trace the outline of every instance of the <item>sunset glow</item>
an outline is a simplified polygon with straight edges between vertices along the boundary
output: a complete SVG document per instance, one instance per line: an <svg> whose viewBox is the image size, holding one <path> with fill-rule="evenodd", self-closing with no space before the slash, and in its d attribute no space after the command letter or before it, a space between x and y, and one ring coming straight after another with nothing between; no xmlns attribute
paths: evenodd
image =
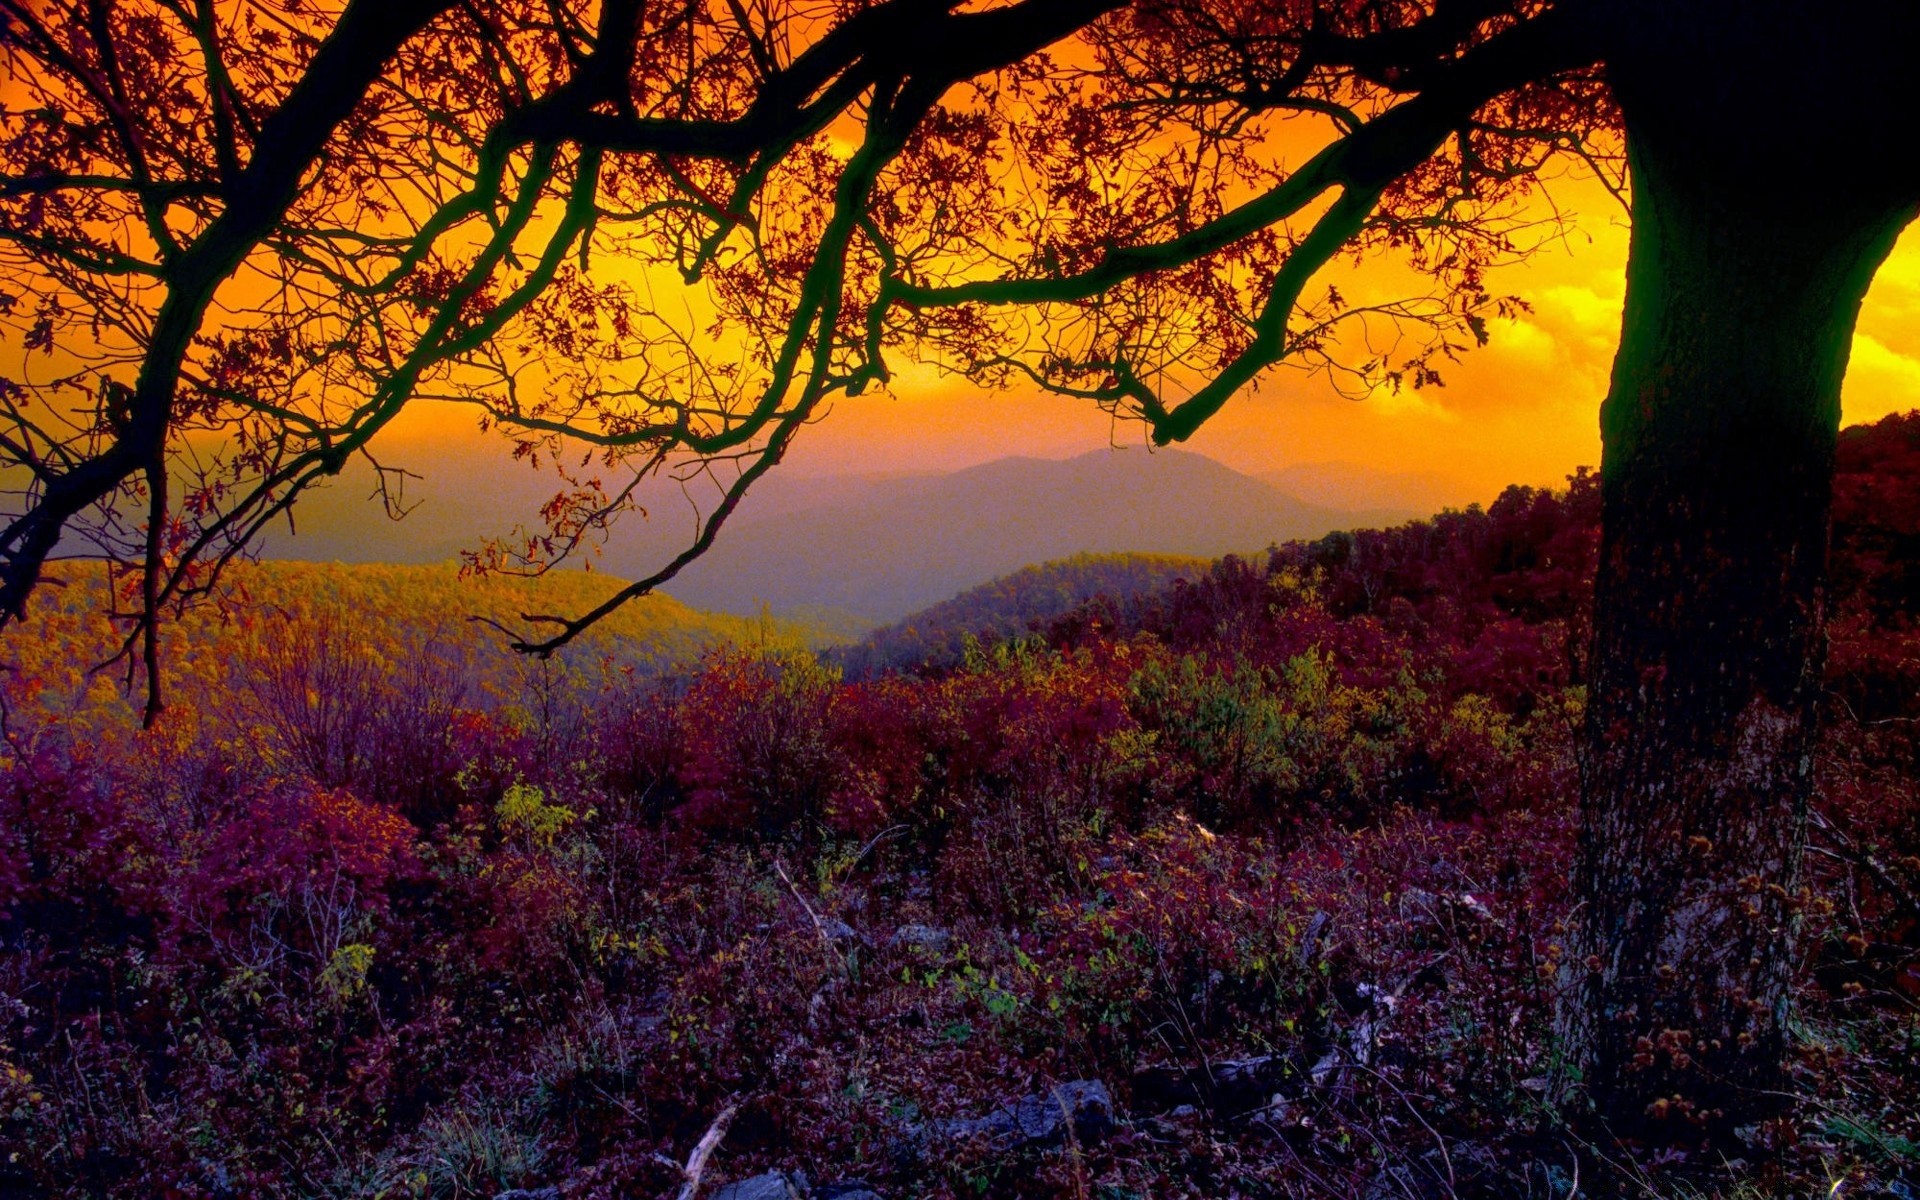
<svg viewBox="0 0 1920 1200"><path fill-rule="evenodd" d="M0 0L0 1196L151 1200L979 1200L1916 1197L1920 1143L1920 535L1920 3L1725 0Z"/></svg>
<svg viewBox="0 0 1920 1200"><path fill-rule="evenodd" d="M1628 231L1620 203L1590 179L1567 179L1553 186L1552 200L1577 216L1567 236L1493 275L1491 287L1521 296L1534 307L1530 316L1494 325L1489 346L1469 352L1445 370L1445 388L1381 390L1358 402L1339 394L1321 378L1277 368L1203 427L1185 446L1250 474L1299 463L1345 462L1376 471L1439 476L1450 486L1449 504L1484 503L1510 482L1554 487L1577 466L1598 464L1600 449L1598 415L1618 338ZM1089 404L1019 389L987 390L928 366L901 371L892 389L837 401L828 416L800 436L783 470L804 474L950 470L1015 453L1062 459L1108 445L1144 450L1141 426L1112 420ZM1845 423L1863 423L1920 406L1920 232L1909 231L1879 274L1864 306L1843 396ZM390 430L385 444L431 475L441 446L481 446L468 413L448 406L422 405Z"/></svg>

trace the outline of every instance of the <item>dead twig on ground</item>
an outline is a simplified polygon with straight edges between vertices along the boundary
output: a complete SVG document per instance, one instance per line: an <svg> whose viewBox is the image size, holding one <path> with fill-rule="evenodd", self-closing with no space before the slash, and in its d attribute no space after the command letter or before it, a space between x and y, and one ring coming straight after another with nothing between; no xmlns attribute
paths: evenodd
<svg viewBox="0 0 1920 1200"><path fill-rule="evenodd" d="M683 1169L685 1180L677 1196L677 1200L694 1200L711 1156L719 1146L741 1105L736 1101L727 1106L717 1117L693 1149Z"/></svg>

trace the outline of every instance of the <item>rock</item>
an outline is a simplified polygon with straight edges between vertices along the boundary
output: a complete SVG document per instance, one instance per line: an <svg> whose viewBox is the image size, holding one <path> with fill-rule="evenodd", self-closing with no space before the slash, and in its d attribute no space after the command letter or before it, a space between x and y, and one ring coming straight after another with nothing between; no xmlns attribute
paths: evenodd
<svg viewBox="0 0 1920 1200"><path fill-rule="evenodd" d="M864 940L856 930L845 922L835 918L821 918L819 925L821 934L827 941L838 946L863 944Z"/></svg>
<svg viewBox="0 0 1920 1200"><path fill-rule="evenodd" d="M980 1118L937 1121L933 1131L942 1137L959 1140L982 1138L1003 1151L1055 1146L1064 1141L1070 1124L1075 1139L1084 1145L1102 1140L1113 1125L1113 1102L1107 1087L1097 1079L1065 1082L1047 1092L1019 1098Z"/></svg>
<svg viewBox="0 0 1920 1200"><path fill-rule="evenodd" d="M936 956L944 955L949 949L952 939L949 931L940 927L923 924L907 924L898 928L889 940L889 946L898 950L913 950Z"/></svg>
<svg viewBox="0 0 1920 1200"><path fill-rule="evenodd" d="M807 1200L808 1194L804 1178L798 1178L779 1172L769 1172L723 1186L712 1192L710 1200Z"/></svg>
<svg viewBox="0 0 1920 1200"><path fill-rule="evenodd" d="M813 1200L882 1200L864 1181L854 1180L821 1185L813 1194Z"/></svg>
<svg viewBox="0 0 1920 1200"><path fill-rule="evenodd" d="M495 1194L493 1200L561 1200L561 1191L556 1185L534 1189L513 1189Z"/></svg>
<svg viewBox="0 0 1920 1200"><path fill-rule="evenodd" d="M1266 1107L1277 1092L1300 1093L1304 1080L1298 1065L1283 1055L1264 1055L1238 1059L1221 1059L1191 1068L1171 1064L1142 1067L1133 1077L1133 1094L1138 1104L1148 1111L1199 1105L1209 1106L1220 1116L1232 1116Z"/></svg>
<svg viewBox="0 0 1920 1200"><path fill-rule="evenodd" d="M1328 914L1323 911L1316 911L1310 919L1302 936L1296 959L1297 966L1304 970L1310 966L1318 951L1319 945L1330 922Z"/></svg>
<svg viewBox="0 0 1920 1200"><path fill-rule="evenodd" d="M1420 887L1411 887L1400 893L1400 914L1413 928L1434 931L1442 929L1456 929L1465 924L1490 922L1493 918L1492 912L1483 900L1468 892L1436 894Z"/></svg>
<svg viewBox="0 0 1920 1200"><path fill-rule="evenodd" d="M209 1194L216 1200L235 1200L236 1195L229 1172L224 1164L203 1158L196 1164L206 1184ZM21 1005L18 1010L24 1015L28 1012L25 1006Z"/></svg>

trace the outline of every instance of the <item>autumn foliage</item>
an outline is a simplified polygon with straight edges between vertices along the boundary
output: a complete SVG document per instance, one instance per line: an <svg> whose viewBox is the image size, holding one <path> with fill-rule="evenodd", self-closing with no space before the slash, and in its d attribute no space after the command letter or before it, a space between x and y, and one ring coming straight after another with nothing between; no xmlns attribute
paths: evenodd
<svg viewBox="0 0 1920 1200"><path fill-rule="evenodd" d="M671 622L544 669L487 653L477 632L426 628L336 589L379 585L418 599L451 576L260 569L260 594L300 576L301 612L184 629L178 657L207 700L144 732L113 682L58 666L85 642L78 576L38 642L10 641L0 840L0 1183L10 1195L457 1197L553 1183L568 1197L670 1194L688 1150L722 1107L740 1102L713 1178L775 1168L871 1182L888 1195L1292 1195L1409 1186L1506 1196L1581 1185L1798 1195L1823 1180L1914 1178L1920 935L1913 548L1920 535L1920 416L1848 433L1837 500L1834 629L1801 969L1795 1108L1751 1137L1743 1163L1700 1154L1684 1112L1658 1143L1594 1144L1558 1124L1541 1091L1555 1051L1551 1006L1565 944L1586 605L1597 541L1596 482L1583 472L1558 492L1513 487L1490 506L1220 561L1145 597L1090 601L1022 637L975 640L959 664L851 682L795 641L745 626L662 650ZM972 1143L917 1156L913 1131L1061 1079L1104 1079L1131 1120L1101 1144L1009 1156ZM1259 1060L1251 1093L1203 1066Z"/></svg>

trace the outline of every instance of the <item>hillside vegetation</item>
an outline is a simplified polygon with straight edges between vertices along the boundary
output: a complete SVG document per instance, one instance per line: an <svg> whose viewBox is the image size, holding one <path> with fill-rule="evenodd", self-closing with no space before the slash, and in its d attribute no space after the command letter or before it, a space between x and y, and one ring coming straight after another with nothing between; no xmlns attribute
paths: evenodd
<svg viewBox="0 0 1920 1200"><path fill-rule="evenodd" d="M1210 566L1209 560L1185 556L1134 553L1088 554L1026 567L973 588L869 633L855 644L836 651L834 657L855 680L891 670L953 667L961 662L970 639L990 644L1023 636L1077 606L1096 599L1124 603L1169 586L1177 579L1201 577Z"/></svg>
<svg viewBox="0 0 1920 1200"><path fill-rule="evenodd" d="M1563 963L1598 494L1593 475L1398 527L1291 542L1124 601L1095 598L949 666L849 682L791 641L715 641L688 666L630 671L581 655L495 704L481 683L461 690L413 643L373 645L412 622L347 622L353 654L271 613L306 603L352 618L318 583L405 615L422 609L404 574L261 572L252 607L181 633L177 650L202 699L99 749L63 731L93 693L38 684L70 641L10 642L0 861L0 1194L128 1197L679 1196L696 1161L701 1196L1142 1198L1716 1196L1909 1195L1920 1178L1920 558L1920 416L1849 432L1842 442L1826 721L1805 893L1791 1093L1779 1119L1741 1131L1743 1154L1705 1147L1702 1115L1666 1105L1655 1138L1627 1143L1561 1124L1545 1095L1559 1059L1552 1006ZM1649 1061L1689 1051L1679 1034L1644 1048ZM678 609L633 619L679 629Z"/></svg>
<svg viewBox="0 0 1920 1200"><path fill-rule="evenodd" d="M603 575L569 571L532 578L462 576L456 566L265 562L235 564L215 597L164 628L162 649L174 726L207 722L245 729L271 691L319 710L349 703L400 703L412 692L431 693L440 707L493 711L551 704L554 691L599 687L612 677L645 676L690 663L715 646L732 643L795 645L817 639L811 627L697 611L667 596L650 596L624 607L546 664L510 651L505 634L485 621L518 628L522 613L577 614L598 604L624 584ZM128 694L126 662L104 666L122 646L105 572L91 563L63 563L18 633L1 644L10 704L24 721L38 714L52 723L43 732L102 743L130 736L140 697Z"/></svg>

